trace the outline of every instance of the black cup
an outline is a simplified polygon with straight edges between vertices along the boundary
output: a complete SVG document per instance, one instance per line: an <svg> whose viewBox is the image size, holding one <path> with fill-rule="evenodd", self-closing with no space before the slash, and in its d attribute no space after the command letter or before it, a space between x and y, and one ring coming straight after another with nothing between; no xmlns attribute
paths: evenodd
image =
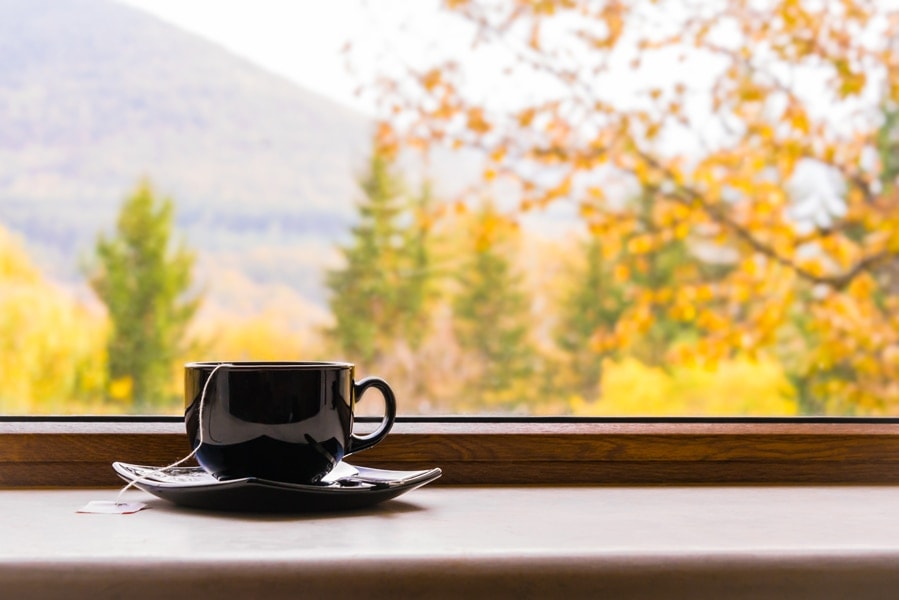
<svg viewBox="0 0 899 600"><path fill-rule="evenodd" d="M375 445L385 437L393 425L396 412L395 397L389 385L383 379L371 377L355 382L353 364L333 362L200 362L185 364L185 423L191 446L197 449L196 458L205 470L221 480L253 477L291 483L316 483L346 456ZM376 431L364 436L353 435L354 405L371 386L382 392L386 408L385 415Z"/></svg>

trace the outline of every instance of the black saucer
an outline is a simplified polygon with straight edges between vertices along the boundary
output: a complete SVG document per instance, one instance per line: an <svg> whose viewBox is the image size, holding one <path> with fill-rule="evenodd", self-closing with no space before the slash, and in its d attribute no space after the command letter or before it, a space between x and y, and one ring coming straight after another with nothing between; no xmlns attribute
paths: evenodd
<svg viewBox="0 0 899 600"><path fill-rule="evenodd" d="M112 466L121 478L129 482L137 480L135 486L158 497L182 506L222 511L284 512L340 511L368 507L396 497L437 479L443 472L438 468L419 471L393 471L354 466L341 461L319 484L295 484L252 478L220 481L199 467L180 467L161 472L158 467L141 466L115 461Z"/></svg>

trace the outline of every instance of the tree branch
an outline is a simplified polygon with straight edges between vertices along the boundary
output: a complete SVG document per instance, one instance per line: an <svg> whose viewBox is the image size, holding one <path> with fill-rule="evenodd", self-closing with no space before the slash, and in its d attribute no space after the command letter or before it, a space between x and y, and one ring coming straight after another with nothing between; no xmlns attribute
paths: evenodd
<svg viewBox="0 0 899 600"><path fill-rule="evenodd" d="M665 192L657 186L650 187L653 191L661 193L685 205L696 203L716 222L731 230L745 243L757 252L795 272L800 277L814 284L825 285L839 291L845 289L858 275L895 254L885 250L873 253L863 257L850 267L839 273L830 275L820 275L804 267L755 236L750 230L739 223L706 199L701 193L687 186L679 185L675 193ZM673 174L652 157L640 151L640 157L653 167L661 172L670 180L674 179Z"/></svg>

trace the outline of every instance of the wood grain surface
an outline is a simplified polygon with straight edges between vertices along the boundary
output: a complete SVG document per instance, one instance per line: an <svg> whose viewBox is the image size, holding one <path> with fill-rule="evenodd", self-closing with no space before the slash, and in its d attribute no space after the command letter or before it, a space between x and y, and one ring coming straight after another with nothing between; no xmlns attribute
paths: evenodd
<svg viewBox="0 0 899 600"><path fill-rule="evenodd" d="M859 484L899 484L899 424L841 423L735 423L721 422L685 423L488 423L451 422L399 423L382 443L349 459L355 464L402 470L441 467L445 473L438 483L486 485L499 484ZM171 463L190 451L182 423L170 422L155 423L0 421L0 488L112 486L120 483L109 465L115 460L156 466Z"/></svg>

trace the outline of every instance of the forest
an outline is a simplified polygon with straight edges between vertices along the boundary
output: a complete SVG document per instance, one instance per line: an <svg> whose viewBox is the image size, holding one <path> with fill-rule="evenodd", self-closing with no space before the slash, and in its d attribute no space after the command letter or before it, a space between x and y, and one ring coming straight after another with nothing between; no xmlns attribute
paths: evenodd
<svg viewBox="0 0 899 600"><path fill-rule="evenodd" d="M350 242L339 248L344 263L326 274L331 324L299 334L280 323L277 313L198 321L195 317L203 299L190 283L195 256L186 244L175 244L174 200L157 196L149 182L140 183L122 206L114 236L99 236L88 278L104 309L91 308L43 277L11 234L2 232L0 363L7 385L0 395L2 414L178 414L181 409L182 366L188 360L352 360L359 376L378 373L394 385L404 414L605 415L791 415L798 407L783 369L771 358L736 356L715 364L671 365L666 357L682 345L695 343L695 334L683 320L663 315L627 349L614 349L608 343L635 284L619 262L605 258L599 238L585 233L578 239L546 239L529 235L489 200L470 208L437 200L426 185L412 189L388 158L375 152L359 185L361 198ZM645 276L664 282L686 258L681 248L657 254Z"/></svg>
<svg viewBox="0 0 899 600"><path fill-rule="evenodd" d="M326 269L329 322L298 337L270 314L202 323L194 320L204 298L191 285L195 254L173 234L177 199L158 198L149 182L140 183L122 206L115 232L98 238L94 260L84 273L105 310L90 311L42 277L13 237L0 233L0 372L7 384L0 394L0 413L180 412L181 364L190 359L344 359L356 362L360 374L378 374L395 385L402 413L549 415L893 415L899 400L899 195L899 49L894 40L899 14L879 3L850 0L822 3L793 0L704 2L671 12L667 2L617 2L452 0L443 6L474 25L473 49L501 48L508 59L495 73L496 86L522 91L506 102L471 92L464 67L451 56L423 56L427 63L388 69L368 87L385 109L367 166L359 176L355 223L338 250L342 264ZM427 180L411 183L396 166L403 151L430 152L442 148L469 149L487 157L480 182L453 198L438 197ZM579 218L568 234L556 238L533 235L522 222L555 206L566 206ZM492 185L505 180L518 192L513 205L491 196ZM601 82L636 81L625 102ZM518 77L540 75L540 88L528 90Z"/></svg>

